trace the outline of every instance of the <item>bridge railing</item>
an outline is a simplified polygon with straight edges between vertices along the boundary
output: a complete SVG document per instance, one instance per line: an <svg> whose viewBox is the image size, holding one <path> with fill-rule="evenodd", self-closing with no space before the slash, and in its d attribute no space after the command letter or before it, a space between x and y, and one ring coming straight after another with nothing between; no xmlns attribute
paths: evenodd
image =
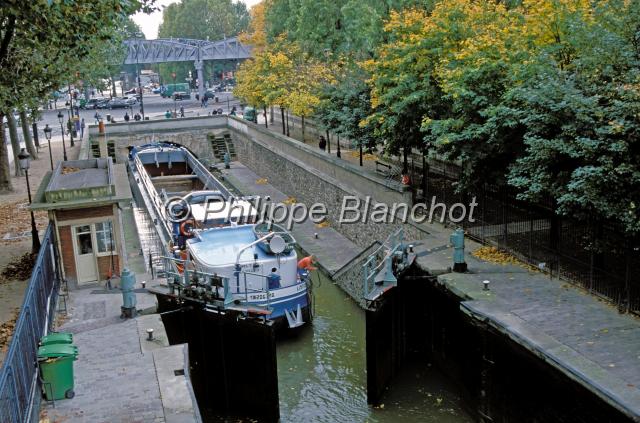
<svg viewBox="0 0 640 423"><path fill-rule="evenodd" d="M19 423L37 420L38 408L40 400L38 371L37 364L37 352L39 339L53 327L59 283L56 267L58 262L56 258L54 242L54 233L51 223L46 231L40 250L37 257L9 347L0 371L0 423Z"/></svg>

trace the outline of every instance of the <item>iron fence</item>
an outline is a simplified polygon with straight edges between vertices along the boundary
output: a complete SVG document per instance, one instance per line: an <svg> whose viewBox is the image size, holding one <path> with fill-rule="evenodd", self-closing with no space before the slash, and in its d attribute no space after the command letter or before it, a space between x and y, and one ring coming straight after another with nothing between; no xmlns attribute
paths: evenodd
<svg viewBox="0 0 640 423"><path fill-rule="evenodd" d="M424 196L430 203L435 196L437 202L445 204L448 211L454 203L469 204L474 196L478 204L475 208L472 222L467 219L457 222L461 208L451 215L444 214L445 222L463 227L468 236L482 243L495 246L509 252L525 262L577 285L617 305L620 311L640 314L640 265L639 242L624 235L613 226L604 222L586 221L557 215L551 202L532 203L518 200L515 191L509 187L485 184L463 193L459 192L456 187L460 172L450 165L430 166ZM420 172L416 172L413 179L417 186L423 187ZM436 213L439 220L444 216Z"/></svg>
<svg viewBox="0 0 640 423"><path fill-rule="evenodd" d="M9 347L0 371L0 423L21 423L33 420L37 420L39 400L39 382L37 367L37 350L39 340L47 331L53 327L58 289L60 280L57 273L57 260L54 243L54 234L51 223L47 229L40 248L17 320Z"/></svg>

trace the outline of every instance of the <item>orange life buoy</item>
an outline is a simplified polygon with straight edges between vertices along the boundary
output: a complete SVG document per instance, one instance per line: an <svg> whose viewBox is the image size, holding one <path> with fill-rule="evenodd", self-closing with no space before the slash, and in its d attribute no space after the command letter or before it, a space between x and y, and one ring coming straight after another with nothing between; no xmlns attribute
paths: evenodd
<svg viewBox="0 0 640 423"><path fill-rule="evenodd" d="M188 237L192 236L192 232L195 225L195 223L192 219L188 219L181 223L180 228L180 233L184 236Z"/></svg>

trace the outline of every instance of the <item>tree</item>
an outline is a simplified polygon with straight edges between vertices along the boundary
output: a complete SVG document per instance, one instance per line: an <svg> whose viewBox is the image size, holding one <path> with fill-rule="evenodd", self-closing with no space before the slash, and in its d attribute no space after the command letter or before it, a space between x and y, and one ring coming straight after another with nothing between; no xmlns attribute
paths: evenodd
<svg viewBox="0 0 640 423"><path fill-rule="evenodd" d="M0 134L5 134L2 127L5 116L12 113L14 108L21 109L33 106L41 99L70 80L70 75L74 75L77 59L86 56L95 44L113 39L116 25L123 18L139 10L151 11L153 0L106 0L98 2L86 0L67 1L63 2L7 0L0 9L0 68L4 71L0 72ZM12 188L8 172L8 160L5 139L0 144L0 191L6 191Z"/></svg>
<svg viewBox="0 0 640 423"><path fill-rule="evenodd" d="M171 4L164 9L162 22L159 28L158 34L160 38L193 39L215 41L236 36L248 29L250 16L245 4L236 0L183 0L182 2ZM190 71L195 74L195 70L192 63L173 63L161 65L159 69L162 80L173 82L171 75L175 71L177 81L184 81Z"/></svg>

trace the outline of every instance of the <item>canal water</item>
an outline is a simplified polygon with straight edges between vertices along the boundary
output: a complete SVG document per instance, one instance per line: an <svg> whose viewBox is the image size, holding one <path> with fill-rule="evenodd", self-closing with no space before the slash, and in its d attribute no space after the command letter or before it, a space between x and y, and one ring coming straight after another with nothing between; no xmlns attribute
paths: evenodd
<svg viewBox="0 0 640 423"><path fill-rule="evenodd" d="M315 302L315 317L312 326L304 329L297 336L278 340L277 351L281 422L420 422L457 423L474 421L462 410L461 401L454 393L454 389L438 371L426 363L415 363L407 365L394 383L394 387L386 396L382 405L376 408L368 406L366 397L365 348L365 314L348 295L320 272L316 271L312 274Z"/></svg>

